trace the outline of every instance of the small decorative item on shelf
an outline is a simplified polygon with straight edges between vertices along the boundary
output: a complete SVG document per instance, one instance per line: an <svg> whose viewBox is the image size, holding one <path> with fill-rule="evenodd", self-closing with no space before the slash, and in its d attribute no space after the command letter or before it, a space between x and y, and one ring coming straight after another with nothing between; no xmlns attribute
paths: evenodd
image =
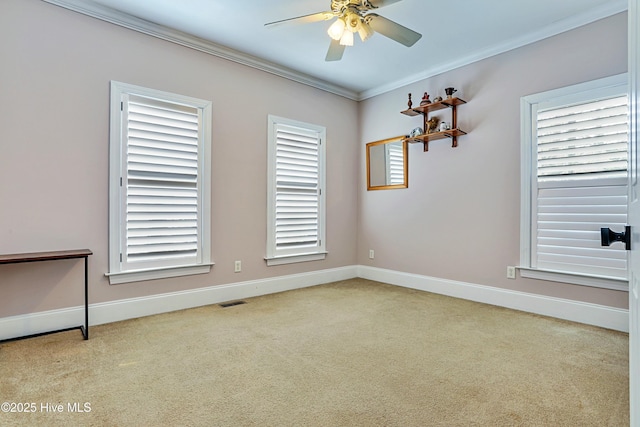
<svg viewBox="0 0 640 427"><path fill-rule="evenodd" d="M445 88L445 93L447 96L447 98L452 98L453 93L457 92L457 90L452 87L447 87L449 88Z"/></svg>
<svg viewBox="0 0 640 427"><path fill-rule="evenodd" d="M440 96L438 96L433 99L433 103L441 102L444 99Z"/></svg>
<svg viewBox="0 0 640 427"><path fill-rule="evenodd" d="M424 133L423 129L420 127L415 127L411 132L409 136L412 138L414 138Z"/></svg>
<svg viewBox="0 0 640 427"><path fill-rule="evenodd" d="M450 124L444 121L440 123L439 130L442 132L448 130L450 130Z"/></svg>
<svg viewBox="0 0 640 427"><path fill-rule="evenodd" d="M420 106L423 106L431 103L431 101L427 92L424 92L423 98L422 99L420 103Z"/></svg>
<svg viewBox="0 0 640 427"><path fill-rule="evenodd" d="M427 121L427 133L429 134L435 132L438 127L439 119L438 117L433 117Z"/></svg>
<svg viewBox="0 0 640 427"><path fill-rule="evenodd" d="M412 96L410 92L408 95L408 108L411 109L412 107L412 98L411 100Z"/></svg>

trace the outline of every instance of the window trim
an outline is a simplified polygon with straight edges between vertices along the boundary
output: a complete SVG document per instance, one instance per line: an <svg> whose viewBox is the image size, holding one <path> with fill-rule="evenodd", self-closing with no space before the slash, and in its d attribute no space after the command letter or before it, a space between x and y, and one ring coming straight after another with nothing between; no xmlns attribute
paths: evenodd
<svg viewBox="0 0 640 427"><path fill-rule="evenodd" d="M210 101L115 81L110 81L110 133L109 146L110 154L109 177L109 270L105 275L109 278L110 284L117 284L189 275L209 273L212 265L211 254L211 139L212 104ZM195 264L122 270L120 259L121 248L127 238L122 231L122 199L120 189L120 180L123 175L123 148L127 141L123 141L121 107L122 97L126 94L155 99L170 103L187 105L198 109L203 121L199 132L198 175L199 199L201 211L199 236L201 242L198 249L199 261Z"/></svg>
<svg viewBox="0 0 640 427"><path fill-rule="evenodd" d="M538 179L533 168L534 148L537 153L537 147L534 143L535 139L535 130L533 124L533 117L537 116L538 107L547 108L574 103L603 96L610 96L613 89L620 89L620 93L626 92L628 87L628 77L626 73L616 75L522 97L520 103L521 137L521 179L520 228L520 259L518 268L522 277L624 291L628 291L628 280L602 276L563 272L530 267L532 254L531 245L534 231L533 212L533 191L537 188L533 185L533 181Z"/></svg>
<svg viewBox="0 0 640 427"><path fill-rule="evenodd" d="M326 127L268 114L267 161L267 227L266 254L264 258L268 266L280 265L301 262L324 260L327 254L326 245L326 161ZM288 250L280 253L276 248L275 239L275 225L276 168L276 149L277 139L276 134L278 125L296 127L318 133L320 141L318 151L319 155L318 174L318 188L320 189L318 215L318 238L320 245L314 250L305 249L295 252Z"/></svg>

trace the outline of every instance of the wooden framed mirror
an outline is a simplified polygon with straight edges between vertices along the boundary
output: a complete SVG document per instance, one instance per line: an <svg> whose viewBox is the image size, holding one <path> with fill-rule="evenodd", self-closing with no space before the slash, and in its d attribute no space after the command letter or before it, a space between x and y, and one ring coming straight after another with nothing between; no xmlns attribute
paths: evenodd
<svg viewBox="0 0 640 427"><path fill-rule="evenodd" d="M405 135L373 142L366 144L367 190L380 190L408 188L408 145Z"/></svg>

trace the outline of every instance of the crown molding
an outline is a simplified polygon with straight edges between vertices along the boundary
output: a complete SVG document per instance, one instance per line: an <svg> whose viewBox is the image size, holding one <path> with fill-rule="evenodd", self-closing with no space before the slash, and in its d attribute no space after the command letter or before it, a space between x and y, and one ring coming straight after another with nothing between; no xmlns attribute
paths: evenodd
<svg viewBox="0 0 640 427"><path fill-rule="evenodd" d="M627 0L610 0L607 4L588 12L565 19L518 38L511 39L501 44L495 45L467 56L445 64L425 70L421 72L393 82L360 92L358 100L364 100L426 79L445 72L521 47L574 29L625 11L628 7Z"/></svg>
<svg viewBox="0 0 640 427"><path fill-rule="evenodd" d="M439 66L430 68L419 73L370 89L360 92L343 87L279 65L170 28L129 15L87 0L41 0L47 3L54 5L158 38L275 75L356 101L361 101L426 79L445 72L533 43L625 11L629 8L627 0L611 0L599 8L554 23L535 32L488 48Z"/></svg>
<svg viewBox="0 0 640 427"><path fill-rule="evenodd" d="M123 13L88 0L42 0L42 1L107 22L186 47L275 75L353 100L359 100L358 92L351 90L270 62L223 46L171 28L157 24Z"/></svg>

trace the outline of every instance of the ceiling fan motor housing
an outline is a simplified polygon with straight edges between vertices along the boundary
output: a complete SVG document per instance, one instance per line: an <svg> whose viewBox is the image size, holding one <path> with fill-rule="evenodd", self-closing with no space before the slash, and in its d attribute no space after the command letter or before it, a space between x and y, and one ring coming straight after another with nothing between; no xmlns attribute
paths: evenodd
<svg viewBox="0 0 640 427"><path fill-rule="evenodd" d="M357 15L361 15L367 11L379 8L367 0L332 0L331 4L331 8L332 12L338 16L345 16L348 12L354 13Z"/></svg>

